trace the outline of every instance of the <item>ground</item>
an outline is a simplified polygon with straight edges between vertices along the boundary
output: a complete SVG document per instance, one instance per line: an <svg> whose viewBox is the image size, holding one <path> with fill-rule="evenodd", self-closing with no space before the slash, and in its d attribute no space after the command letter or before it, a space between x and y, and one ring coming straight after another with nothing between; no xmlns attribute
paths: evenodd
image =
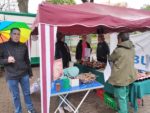
<svg viewBox="0 0 150 113"><path fill-rule="evenodd" d="M94 92L91 92L84 102L79 110L80 113L114 113L116 112L112 110L105 105L103 101L100 101L99 96L98 98ZM7 85L3 74L0 73L0 90L1 88L0 95L0 113L13 113L13 108L11 99L9 91L7 87ZM150 96L145 96L144 99L144 106L140 106L139 109L138 113L150 113L150 107L149 109L150 103ZM37 111L37 113L41 113L41 112L40 105L41 107L40 100L40 93L38 92L31 95L34 106ZM76 105L83 96L84 92L80 93L76 93L69 96L71 97L69 97L71 101L72 102ZM58 101L58 97L52 97L51 100L51 108L50 106L51 112L49 113L54 113L54 109L56 108ZM33 68L34 77L31 80L31 85L35 79L39 77L39 69L40 68L37 67ZM27 113L24 102L22 92L21 95L22 105L23 109L23 113ZM129 113L132 113L132 109L131 112Z"/></svg>

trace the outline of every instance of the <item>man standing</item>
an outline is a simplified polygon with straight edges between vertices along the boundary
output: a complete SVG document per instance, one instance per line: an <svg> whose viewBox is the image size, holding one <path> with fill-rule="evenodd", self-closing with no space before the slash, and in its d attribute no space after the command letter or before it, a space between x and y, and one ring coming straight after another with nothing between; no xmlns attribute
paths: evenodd
<svg viewBox="0 0 150 113"><path fill-rule="evenodd" d="M28 49L26 45L19 42L20 38L20 29L18 28L12 28L10 32L10 40L0 45L0 64L4 65L6 80L12 97L13 103L15 109L15 113L22 113L22 109L21 104L19 90L19 82L24 96L25 103L28 110L28 113L36 113L36 111L34 110L30 95L30 90L29 77L33 76L32 75L32 73L29 59L28 54Z"/></svg>
<svg viewBox="0 0 150 113"><path fill-rule="evenodd" d="M105 42L105 39L103 34L98 34L98 41L96 54L97 58L97 61L104 62L102 63L107 63L107 58L110 52L108 44Z"/></svg>
<svg viewBox="0 0 150 113"><path fill-rule="evenodd" d="M114 86L114 94L118 102L119 106L118 113L129 113L128 110L128 101L129 89L129 85L135 81L136 79L136 70L134 68L134 60L135 52L133 43L129 40L129 33L119 33L118 38L118 44L116 49L114 50L109 59L113 63L111 76L110 77L108 82Z"/></svg>

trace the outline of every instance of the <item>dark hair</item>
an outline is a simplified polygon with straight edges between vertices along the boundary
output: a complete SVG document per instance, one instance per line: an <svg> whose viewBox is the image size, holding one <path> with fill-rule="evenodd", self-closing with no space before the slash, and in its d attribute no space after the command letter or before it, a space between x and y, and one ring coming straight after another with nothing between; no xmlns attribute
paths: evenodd
<svg viewBox="0 0 150 113"><path fill-rule="evenodd" d="M104 29L102 27L98 27L96 32L98 33L96 34L104 34Z"/></svg>
<svg viewBox="0 0 150 113"><path fill-rule="evenodd" d="M57 36L57 41L61 41L61 40L64 36L65 35L61 32L57 32L56 38Z"/></svg>
<svg viewBox="0 0 150 113"><path fill-rule="evenodd" d="M20 33L20 29L18 28L11 28L10 31L11 34L13 31L14 30L18 30Z"/></svg>
<svg viewBox="0 0 150 113"><path fill-rule="evenodd" d="M129 40L129 33L121 32L118 34L118 39L121 39L122 42L125 41Z"/></svg>

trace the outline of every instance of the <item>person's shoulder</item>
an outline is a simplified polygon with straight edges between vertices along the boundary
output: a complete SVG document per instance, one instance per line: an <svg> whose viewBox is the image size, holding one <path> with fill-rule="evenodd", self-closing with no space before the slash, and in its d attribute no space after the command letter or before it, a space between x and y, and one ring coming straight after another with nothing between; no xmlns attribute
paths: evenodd
<svg viewBox="0 0 150 113"><path fill-rule="evenodd" d="M68 46L66 42L64 42L64 45Z"/></svg>
<svg viewBox="0 0 150 113"><path fill-rule="evenodd" d="M26 48L27 48L27 47L26 43L19 42L19 46Z"/></svg>
<svg viewBox="0 0 150 113"><path fill-rule="evenodd" d="M0 47L2 48L3 47L9 43L9 41L5 41L7 42L0 43Z"/></svg>
<svg viewBox="0 0 150 113"><path fill-rule="evenodd" d="M124 52L123 48L119 47L115 47L117 48L113 51L117 54L120 55Z"/></svg>
<svg viewBox="0 0 150 113"><path fill-rule="evenodd" d="M81 44L82 42L82 40L79 40L78 44Z"/></svg>
<svg viewBox="0 0 150 113"><path fill-rule="evenodd" d="M56 41L56 46L60 46L64 44L60 41L58 41L57 43Z"/></svg>
<svg viewBox="0 0 150 113"><path fill-rule="evenodd" d="M19 42L20 45L22 46L26 46L26 43Z"/></svg>
<svg viewBox="0 0 150 113"><path fill-rule="evenodd" d="M106 45L107 45L109 44L105 41L101 44Z"/></svg>
<svg viewBox="0 0 150 113"><path fill-rule="evenodd" d="M89 41L88 43L87 41L86 43L89 49L90 47L91 49L90 45Z"/></svg>
<svg viewBox="0 0 150 113"><path fill-rule="evenodd" d="M3 47L3 43L1 43L0 46L1 50Z"/></svg>

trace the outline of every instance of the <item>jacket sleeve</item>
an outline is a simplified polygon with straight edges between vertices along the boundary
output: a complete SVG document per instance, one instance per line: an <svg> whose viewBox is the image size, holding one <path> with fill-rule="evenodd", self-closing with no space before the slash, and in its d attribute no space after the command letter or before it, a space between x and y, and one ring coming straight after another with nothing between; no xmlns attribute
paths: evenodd
<svg viewBox="0 0 150 113"><path fill-rule="evenodd" d="M68 51L69 61L71 61L71 55L69 47L67 45L69 52Z"/></svg>
<svg viewBox="0 0 150 113"><path fill-rule="evenodd" d="M90 48L92 53L92 49L89 43L87 42L88 49L89 48Z"/></svg>
<svg viewBox="0 0 150 113"><path fill-rule="evenodd" d="M0 65L4 65L8 64L8 59L4 58L4 50L2 45L0 45Z"/></svg>
<svg viewBox="0 0 150 113"><path fill-rule="evenodd" d="M108 58L109 61L114 62L119 58L118 49L116 48L113 52Z"/></svg>
<svg viewBox="0 0 150 113"><path fill-rule="evenodd" d="M110 54L110 50L108 44L106 42L106 48L105 46L106 52L106 54L109 55Z"/></svg>
<svg viewBox="0 0 150 113"><path fill-rule="evenodd" d="M60 50L59 49L58 45L56 43L55 55L55 59L59 59L63 57L62 56L61 54L62 54Z"/></svg>
<svg viewBox="0 0 150 113"><path fill-rule="evenodd" d="M76 60L77 60L81 59L79 57L79 49L82 49L80 48L80 44L79 42L76 48Z"/></svg>
<svg viewBox="0 0 150 113"><path fill-rule="evenodd" d="M28 53L28 49L26 45L24 46L26 46L25 57L26 58L24 58L26 63L28 67L28 71L29 77L32 77L33 75L30 62Z"/></svg>

